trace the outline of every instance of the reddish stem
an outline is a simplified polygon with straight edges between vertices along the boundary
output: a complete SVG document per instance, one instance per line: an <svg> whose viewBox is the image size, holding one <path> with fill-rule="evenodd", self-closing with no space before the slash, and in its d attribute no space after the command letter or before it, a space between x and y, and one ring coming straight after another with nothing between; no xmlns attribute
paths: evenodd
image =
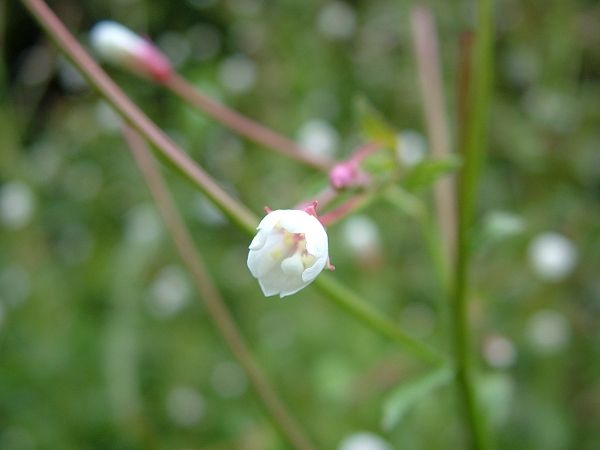
<svg viewBox="0 0 600 450"><path fill-rule="evenodd" d="M234 131L287 157L319 170L327 170L333 163L322 157L310 154L307 150L300 147L294 141L231 109L211 98L196 88L178 74L173 75L162 84L185 101Z"/></svg>

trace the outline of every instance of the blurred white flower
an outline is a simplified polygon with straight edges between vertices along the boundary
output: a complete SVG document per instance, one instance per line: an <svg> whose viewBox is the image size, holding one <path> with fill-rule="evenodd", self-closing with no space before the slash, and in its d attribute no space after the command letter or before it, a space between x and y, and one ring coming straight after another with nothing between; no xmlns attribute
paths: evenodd
<svg viewBox="0 0 600 450"><path fill-rule="evenodd" d="M317 20L317 27L321 33L332 38L341 40L350 38L354 33L356 26L356 14L353 8L347 3L340 1L332 1L323 7L319 13Z"/></svg>
<svg viewBox="0 0 600 450"><path fill-rule="evenodd" d="M188 428L194 426L200 421L204 414L205 408L205 402L199 393L193 388L185 386L177 386L169 391L166 402L166 407L169 418L178 426Z"/></svg>
<svg viewBox="0 0 600 450"><path fill-rule="evenodd" d="M298 141L301 147L309 153L326 157L332 157L335 155L339 139L337 131L326 121L314 119L303 124L298 133Z"/></svg>
<svg viewBox="0 0 600 450"><path fill-rule="evenodd" d="M149 299L149 305L152 312L156 317L163 318L174 316L186 306L191 295L192 290L185 272L179 267L174 265L163 268L156 277L151 286L151 295Z"/></svg>
<svg viewBox="0 0 600 450"><path fill-rule="evenodd" d="M326 231L317 218L302 210L277 210L269 213L260 223L257 228L258 232L250 244L247 262L248 267L253 276L257 278L265 296L270 296L278 294L283 297L293 294L310 284L325 267L328 260L328 239Z"/></svg>
<svg viewBox="0 0 600 450"><path fill-rule="evenodd" d="M100 57L109 63L126 68L138 74L148 76L158 81L167 81L173 73L170 63L163 53L150 41L141 37L122 25L112 21L100 21L90 31L90 41L93 48Z"/></svg>
<svg viewBox="0 0 600 450"><path fill-rule="evenodd" d="M0 190L0 219L7 228L14 229L18 229L27 225L31 220L34 210L35 203L32 191L28 185L19 181L12 181L3 185Z"/></svg>
<svg viewBox="0 0 600 450"><path fill-rule="evenodd" d="M132 208L127 212L125 234L127 240L133 243L140 244L150 243L158 240L162 231L162 224L154 206L149 204L140 204Z"/></svg>
<svg viewBox="0 0 600 450"><path fill-rule="evenodd" d="M526 329L526 335L531 346L540 353L548 355L553 354L565 348L568 342L570 333L568 321L562 313L547 309L538 311L529 319Z"/></svg>
<svg viewBox="0 0 600 450"><path fill-rule="evenodd" d="M368 432L359 432L348 436L342 441L337 450L392 450L392 447L383 439L375 434Z"/></svg>
<svg viewBox="0 0 600 450"><path fill-rule="evenodd" d="M530 244L528 250L530 264L540 278L550 281L559 281L567 277L573 270L577 261L577 252L571 241L561 234L553 232L548 232L537 235Z"/></svg>
<svg viewBox="0 0 600 450"><path fill-rule="evenodd" d="M220 82L225 88L234 93L240 93L248 91L254 86L256 79L256 65L253 60L243 55L239 54L227 58L223 60L218 69L218 77Z"/></svg>
<svg viewBox="0 0 600 450"><path fill-rule="evenodd" d="M398 160L404 165L408 167L413 167L422 161L426 157L427 149L427 143L422 134L412 130L404 130L397 134L396 139L396 152Z"/></svg>
<svg viewBox="0 0 600 450"><path fill-rule="evenodd" d="M487 363L492 367L499 368L507 368L513 365L516 360L516 351L512 342L504 336L498 335L490 335L485 340L483 346L483 356Z"/></svg>
<svg viewBox="0 0 600 450"><path fill-rule="evenodd" d="M342 226L342 233L344 241L349 249L353 251L357 256L364 257L364 255L377 256L380 252L381 248L379 231L375 222L367 216L361 215L355 215L345 220Z"/></svg>
<svg viewBox="0 0 600 450"><path fill-rule="evenodd" d="M490 212L484 219L485 229L493 239L502 239L510 237L520 233L525 230L525 225L523 219L517 215L506 211L495 210Z"/></svg>

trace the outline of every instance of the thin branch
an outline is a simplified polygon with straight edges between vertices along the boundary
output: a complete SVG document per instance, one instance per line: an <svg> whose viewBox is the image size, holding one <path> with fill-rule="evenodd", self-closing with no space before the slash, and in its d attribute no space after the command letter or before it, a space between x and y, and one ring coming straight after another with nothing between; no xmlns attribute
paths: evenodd
<svg viewBox="0 0 600 450"><path fill-rule="evenodd" d="M211 98L196 88L178 74L175 74L162 84L183 100L234 131L287 157L319 170L327 171L332 164L329 160L309 153L308 150L302 148L292 140L233 110Z"/></svg>
<svg viewBox="0 0 600 450"><path fill-rule="evenodd" d="M445 361L437 352L426 344L413 338L403 331L386 317L366 303L350 289L339 283L328 274L323 274L315 281L315 285L339 306L356 317L359 317L370 328L376 331L380 334L399 344L415 356L422 360L435 364L440 364Z"/></svg>
<svg viewBox="0 0 600 450"><path fill-rule="evenodd" d="M184 263L192 275L197 288L204 300L208 311L216 327L246 372L260 398L283 434L296 449L309 450L315 447L285 406L255 360L247 344L213 282L199 251L194 242L188 229L175 206L167 187L144 142L138 133L129 128L124 128L124 135L130 149L170 233L176 248Z"/></svg>
<svg viewBox="0 0 600 450"><path fill-rule="evenodd" d="M201 168L142 112L108 76L87 53L57 17L42 0L21 0L24 4L62 51L70 58L73 63L88 80L127 122L158 149L159 153L163 156L206 194L222 211L228 218L239 225L245 230L254 232L255 227L258 220L246 207L231 197Z"/></svg>
<svg viewBox="0 0 600 450"><path fill-rule="evenodd" d="M430 9L420 4L411 11L411 19L414 50L417 62L420 85L424 107L424 114L429 140L434 158L443 159L451 154L448 119L446 113L439 59L438 39L433 16ZM445 258L448 264L454 258L456 243L456 213L455 186L453 177L446 177L437 181L434 187L434 196L438 223L443 237Z"/></svg>

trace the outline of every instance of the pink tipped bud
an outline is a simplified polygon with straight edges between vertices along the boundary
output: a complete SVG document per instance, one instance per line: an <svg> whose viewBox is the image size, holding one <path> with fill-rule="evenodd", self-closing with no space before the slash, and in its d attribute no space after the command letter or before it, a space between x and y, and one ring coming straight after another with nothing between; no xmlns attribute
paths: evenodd
<svg viewBox="0 0 600 450"><path fill-rule="evenodd" d="M134 33L127 28L113 21L103 21L96 24L90 32L90 41L93 48L100 57L109 63L126 68L138 74L147 76L159 82L165 82L172 76L173 72L171 65L165 55L151 42Z"/></svg>
<svg viewBox="0 0 600 450"><path fill-rule="evenodd" d="M330 170L329 175L330 183L334 188L338 190L350 187L364 186L368 183L369 177L359 166L357 162L353 160L349 160L336 165Z"/></svg>

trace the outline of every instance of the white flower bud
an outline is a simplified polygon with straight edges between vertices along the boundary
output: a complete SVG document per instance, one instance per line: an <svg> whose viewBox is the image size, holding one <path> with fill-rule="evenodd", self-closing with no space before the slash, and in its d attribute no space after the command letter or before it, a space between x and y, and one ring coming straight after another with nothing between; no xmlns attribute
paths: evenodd
<svg viewBox="0 0 600 450"><path fill-rule="evenodd" d="M317 218L301 210L277 210L269 213L260 223L257 228L258 232L250 244L247 262L248 267L253 276L257 279L265 296L279 295L283 297L293 294L310 284L325 267L328 260L328 237L324 228Z"/></svg>
<svg viewBox="0 0 600 450"><path fill-rule="evenodd" d="M126 68L136 73L150 77L157 81L167 81L173 73L171 66L168 60L156 46L148 40L141 37L122 25L112 21L101 21L94 26L90 33L90 41L93 48L100 57L109 63Z"/></svg>
<svg viewBox="0 0 600 450"><path fill-rule="evenodd" d="M545 232L535 237L531 242L528 249L530 264L539 277L548 281L560 281L568 277L574 269L577 263L577 250L571 241L563 235L553 232Z"/></svg>

